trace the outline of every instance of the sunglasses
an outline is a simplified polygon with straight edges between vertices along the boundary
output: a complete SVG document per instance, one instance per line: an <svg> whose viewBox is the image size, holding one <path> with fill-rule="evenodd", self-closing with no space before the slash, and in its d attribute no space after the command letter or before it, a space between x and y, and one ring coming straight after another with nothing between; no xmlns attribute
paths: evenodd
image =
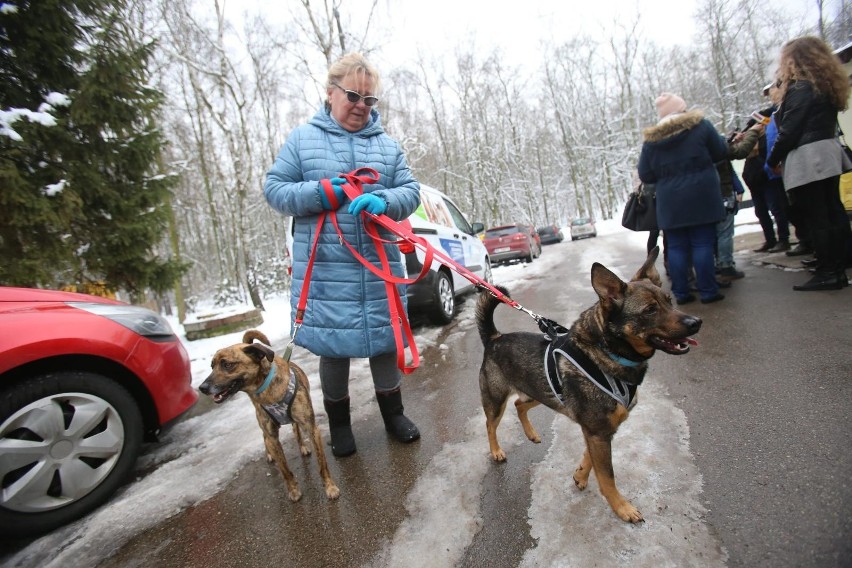
<svg viewBox="0 0 852 568"><path fill-rule="evenodd" d="M364 96L357 92L352 90L345 89L336 83L331 83L336 87L341 89L346 95L349 102L355 104L362 100L367 107L371 107L379 102L379 98L374 96Z"/></svg>

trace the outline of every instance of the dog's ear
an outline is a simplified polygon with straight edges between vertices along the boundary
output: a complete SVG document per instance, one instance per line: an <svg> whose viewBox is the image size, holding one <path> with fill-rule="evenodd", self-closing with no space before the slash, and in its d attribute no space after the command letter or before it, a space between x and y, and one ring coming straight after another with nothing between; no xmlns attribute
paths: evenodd
<svg viewBox="0 0 852 568"><path fill-rule="evenodd" d="M659 251L659 247L655 246L648 254L647 258L642 266L633 277L631 281L636 281L646 279L650 280L656 286L661 287L662 283L660 275L656 268L655 263L658 257Z"/></svg>
<svg viewBox="0 0 852 568"><path fill-rule="evenodd" d="M274 351L267 346L261 343L252 343L243 348L243 352L257 362L259 362L265 358L270 361L272 361L274 357Z"/></svg>
<svg viewBox="0 0 852 568"><path fill-rule="evenodd" d="M599 263L595 262L592 267L591 276L592 286L600 298L601 302L606 305L623 300L624 295L627 285L621 279L608 269Z"/></svg>

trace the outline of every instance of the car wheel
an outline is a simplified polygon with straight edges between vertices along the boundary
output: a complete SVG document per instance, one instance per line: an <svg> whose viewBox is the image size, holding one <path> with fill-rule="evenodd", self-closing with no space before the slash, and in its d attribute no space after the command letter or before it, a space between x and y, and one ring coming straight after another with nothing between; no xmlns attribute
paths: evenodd
<svg viewBox="0 0 852 568"><path fill-rule="evenodd" d="M483 280L489 284L493 284L493 277L491 265L490 260L486 258L485 265L483 273Z"/></svg>
<svg viewBox="0 0 852 568"><path fill-rule="evenodd" d="M46 532L81 517L107 500L127 478L136 462L142 442L143 426L140 410L127 390L106 377L94 373L69 371L44 375L18 383L0 393L0 529L6 535L27 536Z"/></svg>
<svg viewBox="0 0 852 568"><path fill-rule="evenodd" d="M455 314L455 297L453 283L450 275L443 271L438 271L436 275L433 302L433 307L430 313L430 319L435 323L442 325L451 322Z"/></svg>
<svg viewBox="0 0 852 568"><path fill-rule="evenodd" d="M528 251L529 251L526 257L524 257L524 262L528 263L532 262L534 258L533 245L530 241L528 244Z"/></svg>

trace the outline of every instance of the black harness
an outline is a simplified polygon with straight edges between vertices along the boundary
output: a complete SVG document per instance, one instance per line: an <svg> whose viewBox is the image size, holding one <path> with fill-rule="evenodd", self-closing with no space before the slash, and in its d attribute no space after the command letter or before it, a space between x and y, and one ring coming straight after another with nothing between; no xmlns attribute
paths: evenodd
<svg viewBox="0 0 852 568"><path fill-rule="evenodd" d="M291 406L295 396L298 386L298 382L292 367L289 368L290 377L287 390L284 396L279 402L267 405L261 405L268 415L280 425L287 425L293 422L291 414Z"/></svg>
<svg viewBox="0 0 852 568"><path fill-rule="evenodd" d="M570 331L562 326L548 320L545 324L539 324L548 342L544 356L544 363L547 379L553 393L561 404L565 403L562 386L562 378L559 369L558 358L563 357L569 361L598 388L628 409L634 401L637 386L612 377L606 374L583 353L572 344Z"/></svg>

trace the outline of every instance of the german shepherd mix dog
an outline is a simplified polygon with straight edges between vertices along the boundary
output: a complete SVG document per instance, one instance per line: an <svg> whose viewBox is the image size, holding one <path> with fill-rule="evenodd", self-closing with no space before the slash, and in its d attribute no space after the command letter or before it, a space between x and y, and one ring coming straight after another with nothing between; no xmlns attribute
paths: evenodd
<svg viewBox="0 0 852 568"><path fill-rule="evenodd" d="M613 510L622 520L634 523L644 521L642 514L616 489L611 454L611 439L636 402L635 393L647 370L647 362L657 350L676 355L686 354L696 342L688 337L700 331L701 320L672 308L671 297L662 290L659 275L654 265L659 251L656 247L630 282L624 282L601 264L595 262L591 271L592 285L600 300L583 312L566 333L556 338L541 334L520 332L502 334L495 328L493 313L500 301L486 291L481 293L476 308L478 328L485 349L479 380L491 457L499 463L507 459L497 440L496 432L510 395L518 394L515 406L526 436L536 444L542 440L527 417L528 410L542 404L580 424L587 447L573 476L576 487L586 489L590 472L594 470L601 492ZM508 296L508 290L499 289Z"/></svg>
<svg viewBox="0 0 852 568"><path fill-rule="evenodd" d="M258 330L245 331L243 343L217 350L212 361L212 372L198 389L204 394L211 396L216 404L220 404L240 390L247 393L255 408L257 420L262 431L268 460L275 462L287 485L289 499L294 502L302 498L297 482L288 467L283 449L279 439L279 426L291 423L302 455L307 456L312 452L303 439L303 432L312 441L327 497L331 499L338 499L340 492L330 475L310 396L310 386L307 376L298 366L275 355L266 336ZM263 343L253 343L257 340Z"/></svg>

